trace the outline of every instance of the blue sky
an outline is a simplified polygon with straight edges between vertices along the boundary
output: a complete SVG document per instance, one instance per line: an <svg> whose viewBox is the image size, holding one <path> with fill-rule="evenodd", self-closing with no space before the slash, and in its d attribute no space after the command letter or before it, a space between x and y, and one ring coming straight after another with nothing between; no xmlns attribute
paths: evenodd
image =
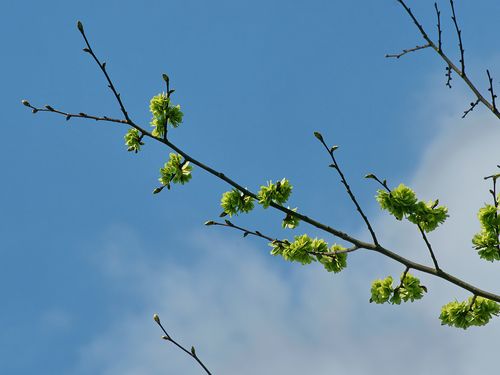
<svg viewBox="0 0 500 375"><path fill-rule="evenodd" d="M432 238L438 253L457 274L495 292L499 281L495 265L478 262L468 242L476 229L475 212L487 198L487 187L481 179L499 163L496 144L498 123L480 107L466 121L459 118L472 96L455 77L453 91L445 88L444 65L428 50L393 62L383 55L423 42L397 2L295 1L192 1L121 1L27 1L5 4L1 15L2 55L1 119L5 140L0 151L3 166L0 269L3 333L0 337L0 374L119 374L201 373L181 352L158 339L160 333L150 317L158 311L174 336L187 345L194 345L215 373L329 373L364 374L375 365L388 374L424 374L431 368L445 374L494 369L496 350L492 345L500 330L497 320L484 329L459 332L439 326L439 306L464 293L433 279L422 277L431 292L421 303L397 307L368 305L370 280L403 271L389 260L362 253L352 255L351 265L342 275L328 275L318 267L303 267L269 256L267 243L216 228L205 228L202 222L218 217L220 196L228 187L196 168L191 182L155 196L151 194L169 151L149 142L138 155L127 153L123 144L124 127L29 113L19 102L25 98L35 105L49 104L70 111L119 116L118 108L95 64L81 50L84 46L75 24L81 19L98 57L104 59L134 121L149 126L148 99L164 89L161 73L169 74L186 119L170 138L187 151L254 190L269 179L290 178L295 188L290 204L323 222L368 238L312 131L320 130L329 143L340 145L338 159L387 246L418 260L427 261L414 229L384 217L373 200L376 186L362 178L368 171L384 177L392 184L410 183L424 199L438 198L450 207L450 223ZM485 90L485 67L500 77L500 56L489 36L499 34L500 3L492 1L457 3L470 75ZM237 221L276 236L293 236L280 229L281 214L260 210ZM410 2L428 30L434 31L433 1ZM442 2L446 50L456 59L456 43L446 2ZM423 358L409 369L404 354L418 351ZM297 233L320 234L302 224Z"/></svg>

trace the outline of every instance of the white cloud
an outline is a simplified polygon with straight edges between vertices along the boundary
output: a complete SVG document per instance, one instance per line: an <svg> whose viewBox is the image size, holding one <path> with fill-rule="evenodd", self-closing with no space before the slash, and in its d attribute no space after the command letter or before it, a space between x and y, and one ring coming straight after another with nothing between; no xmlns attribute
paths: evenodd
<svg viewBox="0 0 500 375"><path fill-rule="evenodd" d="M400 274L404 267L373 254L359 252L350 257L351 267L339 275L329 274L314 266L282 268L268 255L265 243L258 246L223 233L225 240L206 230L204 234L194 233L184 251L193 261L184 265L167 260L149 259L139 242L129 237L106 247L104 272L124 288L131 288L138 307L128 310L82 349L74 374L98 373L107 375L164 374L201 374L201 369L181 351L159 339L161 333L151 319L153 312L158 312L171 335L187 347L194 343L199 355L215 374L362 374L373 373L418 375L423 374L471 374L494 371L500 325L498 319L486 327L462 331L440 326L437 318L441 306L454 297L465 298L467 293L437 279L423 275L422 279L429 289L429 294L421 302L400 306L380 306L367 304L370 281L374 278ZM498 146L500 128L489 114L475 111L471 120L461 121L457 118L461 108L452 103L463 103L462 98L450 101L432 116L438 134L423 153L422 160L410 184L422 199L438 199L449 207L451 216L444 226L429 236L444 269L486 289L498 292L498 267L478 259L470 245L470 239L477 229L476 211L488 198L488 183L481 178L491 172L499 161ZM383 215L375 222L382 243L403 255L431 264L425 246L414 227Z"/></svg>

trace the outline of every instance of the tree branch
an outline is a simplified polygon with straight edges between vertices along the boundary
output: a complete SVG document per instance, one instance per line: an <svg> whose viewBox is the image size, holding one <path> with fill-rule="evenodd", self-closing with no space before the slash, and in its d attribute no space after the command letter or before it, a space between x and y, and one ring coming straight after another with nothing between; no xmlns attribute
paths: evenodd
<svg viewBox="0 0 500 375"><path fill-rule="evenodd" d="M424 39L436 52L444 61L450 70L450 74L452 70L458 74L481 103L489 109L496 117L500 119L500 111L482 95L465 73L464 52L461 40L461 31L459 34L459 42L461 54L461 65L462 69L458 68L442 50L442 49L433 42L428 35L411 10L403 0L397 0L401 5L418 29ZM448 85L452 76L448 75ZM454 22L456 23L456 17L454 16ZM456 24L456 28L458 29L458 25ZM454 13L454 6L453 8L453 15ZM453 4L452 0L449 1Z"/></svg>
<svg viewBox="0 0 500 375"><path fill-rule="evenodd" d="M172 338L167 332L163 326L158 315L154 313L153 318L154 320L159 326L164 333L164 336L161 338L172 343L191 357L201 366L208 375L212 375L211 373L205 365L199 358L196 353L194 346L192 346L190 351L189 351Z"/></svg>

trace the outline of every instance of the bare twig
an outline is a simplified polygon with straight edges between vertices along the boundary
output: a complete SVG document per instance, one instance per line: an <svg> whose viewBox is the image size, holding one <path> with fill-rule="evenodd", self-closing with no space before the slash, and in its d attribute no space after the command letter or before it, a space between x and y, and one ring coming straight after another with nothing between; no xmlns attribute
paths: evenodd
<svg viewBox="0 0 500 375"><path fill-rule="evenodd" d="M357 210L361 216L367 227L371 235L374 242L375 246L379 245L376 235L367 217L363 211L349 185L346 179L335 158L334 153L338 146L328 147L324 140L322 135L318 132L315 132L314 135L321 143L324 147L328 153L333 163L329 166L337 171L341 179L341 182L344 186L351 200L354 204Z"/></svg>
<svg viewBox="0 0 500 375"><path fill-rule="evenodd" d="M426 45L419 46L417 45L416 47L408 49L402 49L404 50L400 53L396 54L386 54L385 57L388 58L394 58L398 59L408 53L414 52L419 50L429 48L430 46L430 44L426 44Z"/></svg>
<svg viewBox="0 0 500 375"><path fill-rule="evenodd" d="M497 96L494 92L493 85L493 80L488 69L486 69L489 83L489 86L488 91L490 92L492 100L492 105L495 111L496 110L497 110L496 104L496 100Z"/></svg>
<svg viewBox="0 0 500 375"><path fill-rule="evenodd" d="M82 23L79 20L77 23L77 27L85 41L87 48L84 48L83 51L89 53L95 61L103 73L108 83L108 87L110 88L114 95L127 122L130 123L132 122L126 110L121 98L121 94L117 92L117 91L106 69L106 62L101 63L95 54L86 36Z"/></svg>
<svg viewBox="0 0 500 375"><path fill-rule="evenodd" d="M459 42L460 55L461 57L459 61L461 64L461 76L465 76L466 75L465 68L464 51L461 34L462 32L459 28L455 12L455 9L453 0L450 0L450 4L452 12L452 18L457 34Z"/></svg>
<svg viewBox="0 0 500 375"><path fill-rule="evenodd" d="M208 375L211 375L211 373L205 365L199 358L196 353L194 346L191 347L191 350L188 350L172 338L167 332L163 326L158 315L154 313L153 317L154 321L158 324L164 334L165 335L161 338L172 343L191 357L201 366Z"/></svg>
<svg viewBox="0 0 500 375"><path fill-rule="evenodd" d="M465 118L469 113L473 111L476 106L478 105L479 101L479 99L478 98L475 102L471 102L470 105L470 107L463 113L462 118Z"/></svg>
<svg viewBox="0 0 500 375"><path fill-rule="evenodd" d="M434 4L436 12L437 17L437 21L438 39L438 48L440 52L442 49L442 32L440 18L441 11L440 13L438 6L436 1Z"/></svg>
<svg viewBox="0 0 500 375"><path fill-rule="evenodd" d="M28 101L24 100L22 102L26 107L31 108L33 113L42 112L50 112L62 115L68 120L72 118L80 118L91 119L96 121L115 122L113 123L129 124L126 120L111 118L106 116L99 116L89 115L83 112L77 113L71 113L62 111L55 108L49 105L44 106L43 108L39 107L32 106Z"/></svg>

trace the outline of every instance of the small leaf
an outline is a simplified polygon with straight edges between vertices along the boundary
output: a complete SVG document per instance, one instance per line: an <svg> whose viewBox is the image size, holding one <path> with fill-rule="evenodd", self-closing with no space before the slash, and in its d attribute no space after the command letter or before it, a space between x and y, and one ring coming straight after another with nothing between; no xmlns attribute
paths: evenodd
<svg viewBox="0 0 500 375"><path fill-rule="evenodd" d="M161 192L164 187L165 186L160 186L162 187L158 187L153 190L153 194L157 194Z"/></svg>
<svg viewBox="0 0 500 375"><path fill-rule="evenodd" d="M222 218L223 217L227 216L228 214L224 211L218 216Z"/></svg>

